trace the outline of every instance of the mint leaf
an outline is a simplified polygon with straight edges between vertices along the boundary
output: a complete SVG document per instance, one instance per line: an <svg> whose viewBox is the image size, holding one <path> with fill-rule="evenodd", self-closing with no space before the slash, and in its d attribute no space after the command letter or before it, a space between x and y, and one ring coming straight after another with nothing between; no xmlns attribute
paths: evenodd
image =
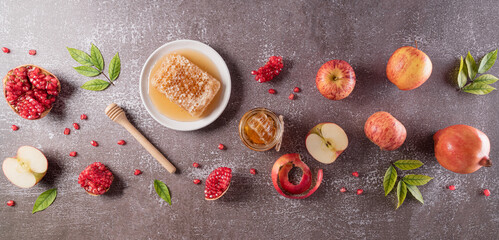
<svg viewBox="0 0 499 240"><path fill-rule="evenodd" d="M471 55L469 51L468 53L465 60L466 65L468 73L469 78L473 81L476 76L477 72L477 67L474 59L472 55Z"/></svg>
<svg viewBox="0 0 499 240"><path fill-rule="evenodd" d="M424 185L428 183L433 178L425 175L420 175L410 174L403 177L403 181L408 184L416 186Z"/></svg>
<svg viewBox="0 0 499 240"><path fill-rule="evenodd" d="M411 184L406 184L407 188L409 191L414 197L415 198L423 204L424 204L424 202L423 197L421 193L417 187L418 186L409 185Z"/></svg>
<svg viewBox="0 0 499 240"><path fill-rule="evenodd" d="M457 78L457 83L459 88L463 88L465 85L467 81L466 70L464 67L463 59L462 55L460 61L459 72Z"/></svg>
<svg viewBox="0 0 499 240"><path fill-rule="evenodd" d="M498 78L493 75L489 74L484 74L476 78L473 82L473 83L477 83L490 84L494 83L499 80Z"/></svg>
<svg viewBox="0 0 499 240"><path fill-rule="evenodd" d="M478 82L476 83L472 83L466 86L462 89L465 92L470 93L478 95L485 95L489 93L494 90L495 90L495 88L487 84L481 83L482 82Z"/></svg>
<svg viewBox="0 0 499 240"><path fill-rule="evenodd" d="M54 188L46 191L39 195L35 202L34 206L33 207L32 213L35 213L41 211L45 209L53 203L57 195L57 190L58 189Z"/></svg>
<svg viewBox="0 0 499 240"><path fill-rule="evenodd" d="M384 177L383 185L385 193L385 196L387 196L391 191L395 185L397 178L397 174L396 169L392 166L390 166L387 170Z"/></svg>
<svg viewBox="0 0 499 240"><path fill-rule="evenodd" d="M81 88L88 90L95 91L101 91L107 88L110 84L109 82L99 79L94 79L89 81L88 81L81 86Z"/></svg>
<svg viewBox="0 0 499 240"><path fill-rule="evenodd" d="M406 184L402 181L399 181L398 185L397 186L397 196L398 202L397 209L401 206L404 201L406 197L407 192L407 188Z"/></svg>
<svg viewBox="0 0 499 240"><path fill-rule="evenodd" d="M72 58L79 63L85 66L93 66L93 64L90 56L86 53L80 50L72 48L67 48Z"/></svg>
<svg viewBox="0 0 499 240"><path fill-rule="evenodd" d="M494 65L497 58L497 49L495 50L490 52L483 57L480 62L478 69L478 73L483 73L487 71Z"/></svg>
<svg viewBox="0 0 499 240"><path fill-rule="evenodd" d="M416 169L422 166L423 164L421 161L417 160L399 160L394 163L394 164L396 167L402 170L411 170Z"/></svg>
<svg viewBox="0 0 499 240"><path fill-rule="evenodd" d="M91 44L91 60L95 67L101 71L103 71L104 67L104 60L102 55L99 49L93 44Z"/></svg>
<svg viewBox="0 0 499 240"><path fill-rule="evenodd" d="M168 187L162 182L159 180L154 180L154 187L157 194L164 200L171 205L171 199Z"/></svg>
<svg viewBox="0 0 499 240"><path fill-rule="evenodd" d="M119 75L121 70L121 64L120 60L119 53L116 53L116 54L112 59L109 66L109 76L111 80L112 81L113 81L118 78Z"/></svg>
<svg viewBox="0 0 499 240"><path fill-rule="evenodd" d="M74 67L75 70L82 75L90 77L93 77L99 75L101 72L98 70L94 68L87 66L80 66L78 67Z"/></svg>

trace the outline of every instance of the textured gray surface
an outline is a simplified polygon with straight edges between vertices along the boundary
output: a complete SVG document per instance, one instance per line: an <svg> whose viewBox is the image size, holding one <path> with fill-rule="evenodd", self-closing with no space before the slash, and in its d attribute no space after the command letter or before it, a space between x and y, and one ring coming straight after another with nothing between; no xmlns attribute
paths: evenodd
<svg viewBox="0 0 499 240"><path fill-rule="evenodd" d="M62 79L63 91L53 111L44 119L37 121L23 120L11 111L4 100L0 105L0 150L2 158L13 156L20 145L31 145L42 149L48 157L50 166L46 177L35 187L24 190L11 185L4 176L0 177L0 239L81 239L102 237L106 239L227 238L237 239L292 238L383 239L494 239L499 235L499 171L497 166L467 175L459 175L443 169L434 159L432 134L439 129L458 123L467 124L483 130L491 140L493 162L499 154L498 108L499 92L482 97L458 92L449 83L452 70L456 67L458 58L469 50L477 57L497 48L499 4L495 1L394 1L281 1L252 3L248 2L202 1L163 2L159 1L44 1L34 2L4 1L0 3L0 45L11 48L11 54L0 53L0 74L18 65L32 63L45 67ZM192 132L178 132L162 127L149 116L139 99L138 80L143 63L157 47L176 39L192 39L202 41L217 50L229 65L233 83L232 97L226 110L218 120L204 129ZM290 200L279 195L273 188L269 172L274 162L282 153L299 152L312 169L324 168L324 181L316 193L306 200ZM252 152L240 142L236 131L239 118L252 107L267 107L286 117L286 129L282 152ZM391 53L400 46L412 44L415 39L433 61L433 72L429 80L418 89L405 92L399 90L385 78L385 65ZM103 92L91 92L77 88L88 79L79 75L71 68L78 65L70 57L65 46L88 50L91 41L99 47L108 63L117 50L122 58L122 73L116 85ZM421 189L426 202L423 206L411 197L395 212L395 196L383 197L382 177L391 160L420 159L426 165L416 172L436 177ZM334 164L323 165L310 158L304 146L305 134L314 124L331 120L344 128L350 139L350 146ZM346 60L352 65L358 77L357 85L349 98L335 102L323 98L316 89L314 78L317 70L325 61L336 58ZM364 136L363 125L368 116L379 110L389 111L407 127L407 142L398 151L382 152ZM178 174L170 175L134 141L124 129L111 122L102 111L111 101L123 105L133 123L179 168ZM82 168L95 161L101 161L110 167L117 178L112 188L105 196L93 197L85 193L76 182ZM221 165L233 168L234 176L231 188L222 199L212 202L203 200L203 185L193 185L192 178L205 179L211 170ZM261 85L253 80L250 71L261 66L270 55L284 55L286 69L276 80ZM54 204L42 212L31 215L32 204L40 192L57 186L59 194ZM173 205L168 207L156 194L152 184L154 179L161 179L171 188ZM78 121L82 128L65 137L63 129ZM302 89L293 102L286 98L296 85ZM481 195L482 188L489 188L493 194L488 198ZM15 207L6 207L5 202L12 199L18 203ZM140 177L132 175L135 167L144 171ZM39 50L36 56L27 55L28 48ZM11 123L18 125L21 129L15 133L10 130ZM217 150L217 143L225 143L227 151ZM127 146L116 145L118 139L127 139ZM456 191L445 190L450 183L458 186ZM343 194L338 191L343 185L352 191ZM276 88L278 95L267 94L268 88ZM366 191L360 196L353 194L358 187ZM195 161L203 165L198 170L190 166ZM259 171L255 176L248 174L252 166ZM97 149L88 143L96 139L100 145ZM76 159L68 156L69 151L78 151ZM499 75L499 65L491 69L492 74ZM90 118L86 121L78 120L83 112ZM359 178L351 177L353 170L361 173Z"/></svg>

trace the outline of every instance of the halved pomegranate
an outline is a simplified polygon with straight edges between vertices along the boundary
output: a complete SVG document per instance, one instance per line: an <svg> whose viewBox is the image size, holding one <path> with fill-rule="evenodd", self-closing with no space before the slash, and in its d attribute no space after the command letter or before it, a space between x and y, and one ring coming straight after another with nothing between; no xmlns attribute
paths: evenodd
<svg viewBox="0 0 499 240"><path fill-rule="evenodd" d="M215 200L221 197L225 194L228 189L230 185L230 181L232 176L231 169L226 167L220 167L211 172L206 181L205 190L205 200Z"/></svg>
<svg viewBox="0 0 499 240"><path fill-rule="evenodd" d="M60 82L56 76L44 69L35 65L28 64L19 66L9 71L3 80L4 95L9 105L17 114L26 119L31 120L41 119L49 113L52 108L57 96L61 90Z"/></svg>

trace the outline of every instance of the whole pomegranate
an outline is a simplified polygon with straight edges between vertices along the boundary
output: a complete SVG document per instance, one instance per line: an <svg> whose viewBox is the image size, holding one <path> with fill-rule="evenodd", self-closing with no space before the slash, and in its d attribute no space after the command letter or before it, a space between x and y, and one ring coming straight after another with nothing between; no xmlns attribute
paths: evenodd
<svg viewBox="0 0 499 240"><path fill-rule="evenodd" d="M454 125L440 130L433 136L434 142L435 157L443 167L451 171L462 174L466 174L474 172L481 168L482 166L489 167L491 166L491 162L489 158L490 146L489 138L481 131L473 127L465 125Z"/></svg>

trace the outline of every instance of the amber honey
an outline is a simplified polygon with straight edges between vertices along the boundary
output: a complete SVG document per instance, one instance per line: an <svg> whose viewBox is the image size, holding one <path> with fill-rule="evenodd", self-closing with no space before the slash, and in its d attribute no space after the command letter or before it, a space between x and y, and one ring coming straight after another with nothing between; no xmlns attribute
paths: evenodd
<svg viewBox="0 0 499 240"><path fill-rule="evenodd" d="M244 144L249 148L256 151L265 151L274 147L279 148L282 137L283 129L283 120L269 110L264 108L257 108L249 111L242 117L239 126L239 131L240 137Z"/></svg>
<svg viewBox="0 0 499 240"><path fill-rule="evenodd" d="M195 117L190 114L179 106L168 99L165 94L162 93L152 86L151 81L151 77L159 70L162 63L164 62L167 54L155 63L149 76L148 91L149 96L154 106L160 113L173 120L185 122L198 120L210 114L219 103L221 92L220 90L201 117ZM215 78L220 81L220 74L216 65L206 56L200 52L190 49L182 49L176 50L174 52L183 56L203 70Z"/></svg>

